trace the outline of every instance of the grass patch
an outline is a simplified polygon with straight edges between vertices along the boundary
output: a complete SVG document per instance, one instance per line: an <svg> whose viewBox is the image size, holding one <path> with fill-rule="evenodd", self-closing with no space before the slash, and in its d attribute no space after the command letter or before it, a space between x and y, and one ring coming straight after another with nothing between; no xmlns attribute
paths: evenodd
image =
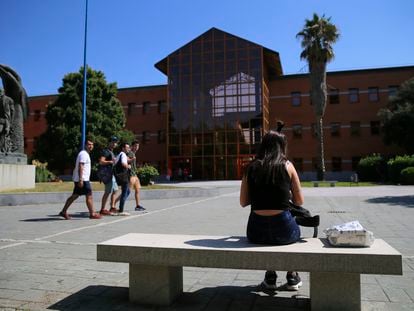
<svg viewBox="0 0 414 311"><path fill-rule="evenodd" d="M376 186L380 185L378 183L368 182L359 182L358 184L347 182L336 182L335 187L359 187L372 186ZM301 182L301 184L302 187L314 187L312 181L305 181ZM319 187L331 187L330 183L328 182L319 182Z"/></svg>
<svg viewBox="0 0 414 311"><path fill-rule="evenodd" d="M35 188L31 189L14 189L10 190L0 191L0 193L21 193L44 192L72 192L74 186L73 182L43 182L41 183L36 183ZM149 186L142 186L142 190L165 189L176 189L177 187L166 185L156 185ZM91 182L93 191L104 191L104 184L97 182Z"/></svg>

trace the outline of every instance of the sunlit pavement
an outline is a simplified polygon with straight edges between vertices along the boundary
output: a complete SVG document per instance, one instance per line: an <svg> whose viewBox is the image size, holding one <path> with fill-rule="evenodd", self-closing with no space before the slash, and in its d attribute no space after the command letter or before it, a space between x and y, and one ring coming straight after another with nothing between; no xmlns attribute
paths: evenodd
<svg viewBox="0 0 414 311"><path fill-rule="evenodd" d="M239 208L238 197L240 181L219 181L214 182L190 182L173 184L180 187L219 190L215 192L195 192L198 196L165 199L167 192L159 191L159 198L142 200L147 212L133 212L133 200L128 200L126 208L132 216L122 217L108 216L101 220L89 220L83 198L79 200L68 210L74 219L66 221L57 216L63 204L40 204L0 207L0 309L101 310L305 310L309 309L309 285L307 272L300 273L305 283L299 292L278 291L274 293L264 292L257 286L262 280L264 271L255 271L220 269L184 268L184 295L169 308L155 308L130 304L128 300L128 264L96 262L96 243L131 232L221 235L244 235L249 210ZM320 236L323 237L322 228L352 220L358 220L377 237L385 240L403 254L403 276L362 275L362 310L413 310L414 300L414 187L380 186L381 187L305 188L305 206L315 214L321 214L321 225ZM278 285L284 285L285 272L279 272ZM313 230L303 229L302 236L312 236ZM95 207L100 206L99 197L95 196Z"/></svg>

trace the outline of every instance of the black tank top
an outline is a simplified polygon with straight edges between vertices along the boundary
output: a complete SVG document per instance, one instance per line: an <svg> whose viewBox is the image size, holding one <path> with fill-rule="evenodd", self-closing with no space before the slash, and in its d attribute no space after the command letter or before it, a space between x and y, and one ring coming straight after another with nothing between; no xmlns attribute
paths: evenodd
<svg viewBox="0 0 414 311"><path fill-rule="evenodd" d="M266 182L263 178L259 179L252 176L252 172L255 171L255 174L260 173L260 167L257 166L255 170L248 170L247 177L248 186L251 205L251 210L287 210L289 207L289 201L291 197L290 189L291 187L291 180L286 168L282 169L278 177L276 182Z"/></svg>

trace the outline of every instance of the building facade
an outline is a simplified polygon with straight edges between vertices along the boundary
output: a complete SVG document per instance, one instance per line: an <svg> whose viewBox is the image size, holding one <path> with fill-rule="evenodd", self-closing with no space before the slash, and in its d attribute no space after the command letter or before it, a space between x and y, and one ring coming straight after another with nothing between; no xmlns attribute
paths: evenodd
<svg viewBox="0 0 414 311"><path fill-rule="evenodd" d="M184 174L192 175L193 179L240 179L244 166L254 157L263 134L275 126L277 120L283 120L286 124L284 131L289 140L288 156L294 163L303 179L314 179L317 151L317 142L314 132L315 117L309 95L310 87L307 74L284 75L278 53L237 36L212 28L157 63L155 67L167 76L169 84L143 87L124 88L118 89L118 97L122 103L127 120L126 127L133 132L141 143L139 158L140 164L149 163L158 167L162 174L181 179ZM414 77L414 66L328 72L327 79L329 95L324 121L325 158L327 166L327 177L342 180L348 180L361 157L375 152L390 155L401 152L394 146L385 146L382 141L378 111L387 105L389 99L403 82ZM56 95L33 97L29 98L30 115L25 124L25 146L27 154L31 154L35 140L46 128L44 116L48 104L55 99Z"/></svg>

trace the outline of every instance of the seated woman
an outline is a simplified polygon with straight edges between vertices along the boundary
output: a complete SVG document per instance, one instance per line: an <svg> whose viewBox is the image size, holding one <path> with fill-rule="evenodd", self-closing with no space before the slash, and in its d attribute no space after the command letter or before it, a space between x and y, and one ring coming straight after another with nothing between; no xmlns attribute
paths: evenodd
<svg viewBox="0 0 414 311"><path fill-rule="evenodd" d="M248 222L247 229L247 237L250 242L257 244L282 245L294 243L300 239L300 230L289 210L289 202L291 199L295 205L302 205L304 200L298 175L293 164L287 160L286 154L287 144L285 135L275 131L269 131L263 138L256 157L248 166L242 180L240 195L240 205L244 207L251 204L251 211ZM298 290L302 283L298 273L293 271L287 271L287 290ZM275 271L267 271L262 286L268 289L276 289L276 283L277 275Z"/></svg>

